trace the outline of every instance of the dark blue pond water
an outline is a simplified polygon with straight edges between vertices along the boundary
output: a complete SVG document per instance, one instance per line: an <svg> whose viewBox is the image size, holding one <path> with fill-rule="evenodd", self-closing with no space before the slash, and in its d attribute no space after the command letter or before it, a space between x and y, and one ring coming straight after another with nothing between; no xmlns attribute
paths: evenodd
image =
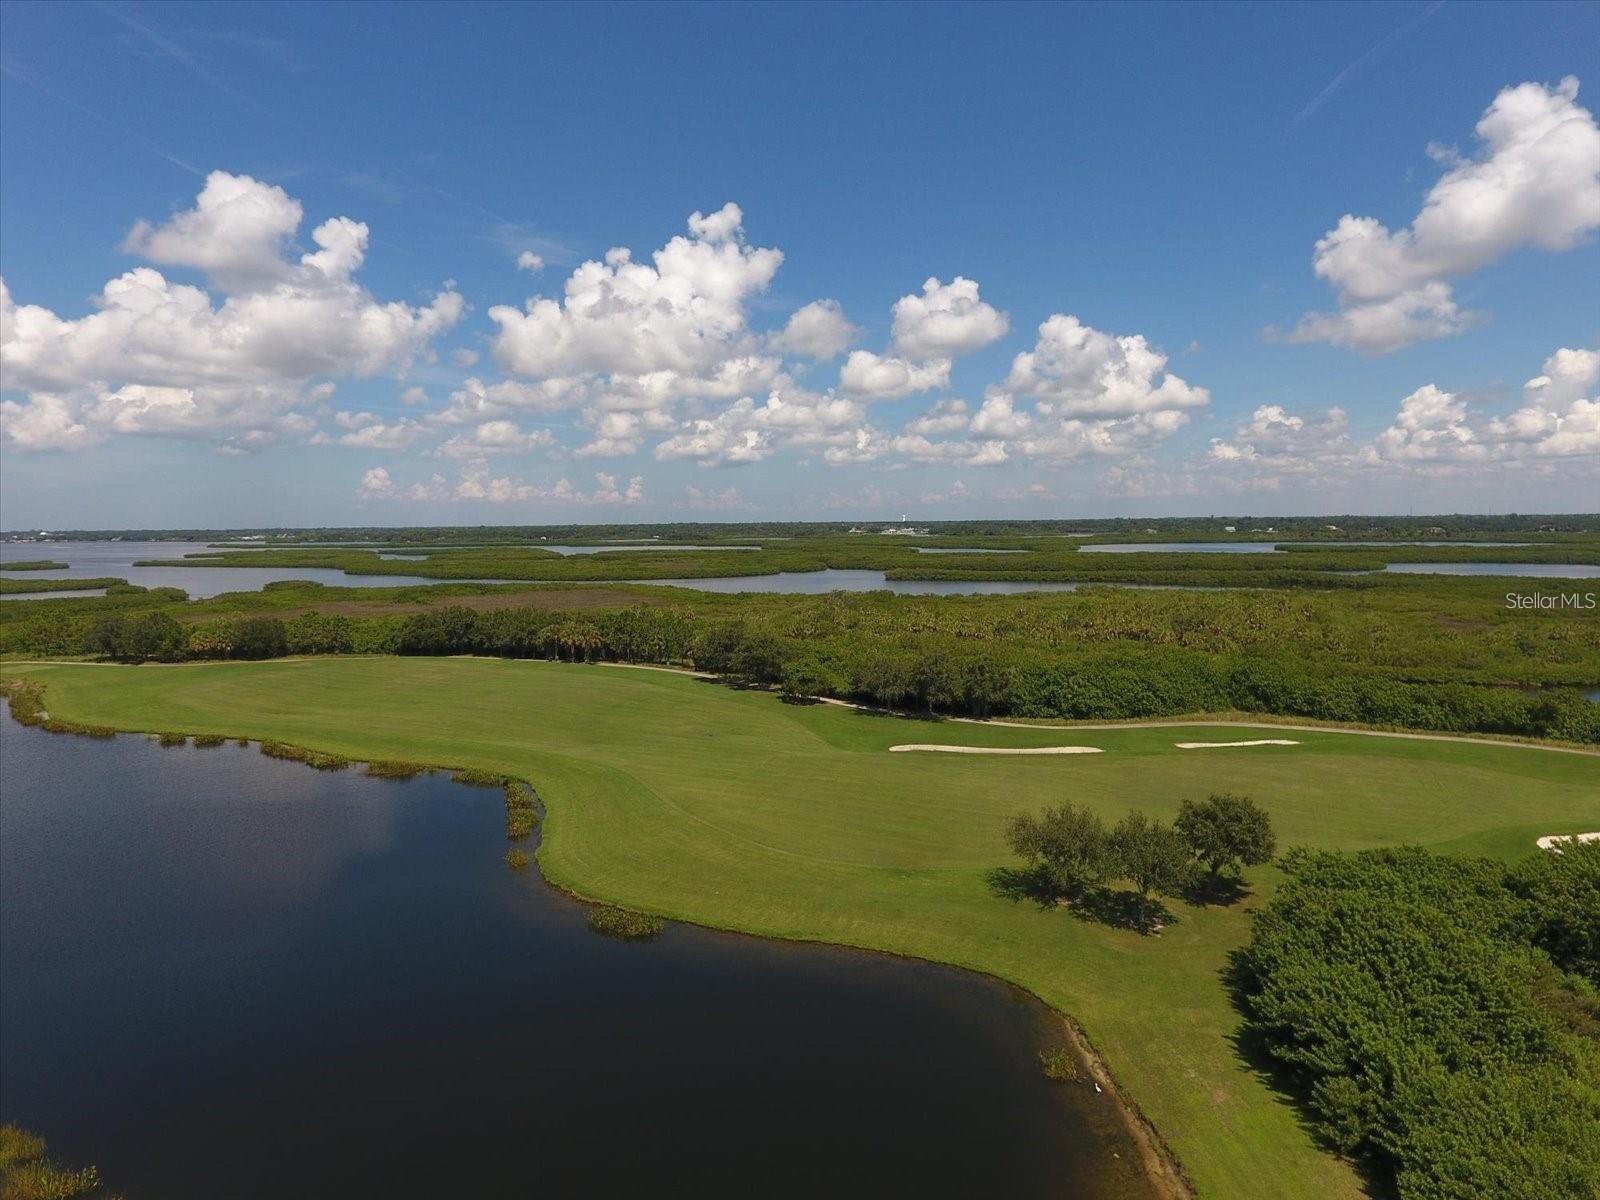
<svg viewBox="0 0 1600 1200"><path fill-rule="evenodd" d="M507 865L500 795L437 777L398 782L318 772L238 747L164 749L141 737L98 740L49 734L0 721L0 1117L39 1131L63 1161L92 1162L130 1200L506 1197L1146 1197L1132 1150L1105 1097L1086 1084L1052 1084L1041 1076L1036 1053L1059 1039L1047 1011L999 983L951 969L821 947L787 945L675 926L645 945L607 940L590 932L582 907Z"/></svg>

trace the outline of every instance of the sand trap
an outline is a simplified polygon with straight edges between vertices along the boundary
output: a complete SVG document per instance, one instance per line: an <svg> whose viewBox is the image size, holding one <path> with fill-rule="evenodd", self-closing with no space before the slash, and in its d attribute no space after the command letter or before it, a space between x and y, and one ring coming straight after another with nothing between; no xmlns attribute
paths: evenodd
<svg viewBox="0 0 1600 1200"><path fill-rule="evenodd" d="M1229 741L1225 742L1185 742L1175 743L1176 748L1187 749L1222 747L1242 747L1272 745L1299 745L1299 741L1284 739L1259 739L1255 740Z"/></svg>
<svg viewBox="0 0 1600 1200"><path fill-rule="evenodd" d="M1029 748L995 748L937 744L902 744L889 747L891 752L903 752L920 751L988 755L1046 755L1103 753L1099 748L1083 746L1064 746Z"/></svg>
<svg viewBox="0 0 1600 1200"><path fill-rule="evenodd" d="M1585 842L1600 841L1600 831L1569 835L1547 835L1536 839L1536 845L1543 850L1555 850L1559 852L1560 843L1571 841Z"/></svg>

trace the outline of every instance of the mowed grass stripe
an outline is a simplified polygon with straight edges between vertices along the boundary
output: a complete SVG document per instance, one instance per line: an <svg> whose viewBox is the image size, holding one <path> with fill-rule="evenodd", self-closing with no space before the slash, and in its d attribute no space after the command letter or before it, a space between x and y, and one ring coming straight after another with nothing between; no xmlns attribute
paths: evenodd
<svg viewBox="0 0 1600 1200"><path fill-rule="evenodd" d="M1080 1021L1207 1195L1223 1197L1358 1196L1353 1173L1313 1145L1293 1114L1235 1054L1230 1039L1238 1024L1218 978L1229 950L1246 940L1249 910L1272 893L1275 871L1253 871L1254 895L1230 910L1176 907L1180 920L1152 940L996 898L984 874L1009 860L1000 834L1007 815L1068 798L1116 818L1132 806L1169 818L1183 799L1225 789L1251 794L1272 812L1282 845L1357 846L1410 842L1510 856L1528 852L1533 835L1600 827L1600 759L1503 747L1297 732L1302 746L1182 752L1172 742L1215 738L1204 726L1113 730L1020 729L864 715L833 705L787 705L769 693L739 692L672 673L494 660L369 658L125 668L72 665L6 667L47 681L49 709L65 719L137 729L266 737L350 757L401 759L493 770L532 780L549 808L539 862L550 879L581 894L665 915L750 932L884 949L982 970L1016 982ZM907 742L1033 747L1066 741L1103 747L1104 755L1034 757L889 754L888 745Z"/></svg>

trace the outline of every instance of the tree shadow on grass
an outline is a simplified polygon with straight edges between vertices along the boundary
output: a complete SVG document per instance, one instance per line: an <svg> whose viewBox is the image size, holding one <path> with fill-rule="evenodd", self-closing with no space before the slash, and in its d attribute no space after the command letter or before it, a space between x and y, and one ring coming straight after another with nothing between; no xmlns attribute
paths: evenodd
<svg viewBox="0 0 1600 1200"><path fill-rule="evenodd" d="M1042 909L1057 906L1060 898L1044 872L1037 868L996 867L987 872L986 879L993 893L1003 898L1018 902L1025 900L1032 901Z"/></svg>
<svg viewBox="0 0 1600 1200"><path fill-rule="evenodd" d="M1078 918L1134 931L1148 936L1177 921L1177 916L1157 897L1144 896L1135 891L1098 887L1087 890L1070 908Z"/></svg>
<svg viewBox="0 0 1600 1200"><path fill-rule="evenodd" d="M940 723L949 719L946 715L936 712L917 712L856 705L852 711L858 716L880 719L890 719L926 723Z"/></svg>
<svg viewBox="0 0 1600 1200"><path fill-rule="evenodd" d="M1230 906L1247 898L1253 894L1243 879L1233 875L1224 874L1212 875L1202 872L1183 893L1183 899L1192 905L1201 906Z"/></svg>
<svg viewBox="0 0 1600 1200"><path fill-rule="evenodd" d="M986 878L992 893L1015 902L1030 901L1042 909L1063 908L1077 919L1151 935L1178 919L1159 898L1145 897L1134 891L1098 886L1087 888L1073 898L1064 897L1044 869L1036 867L995 867L988 872Z"/></svg>

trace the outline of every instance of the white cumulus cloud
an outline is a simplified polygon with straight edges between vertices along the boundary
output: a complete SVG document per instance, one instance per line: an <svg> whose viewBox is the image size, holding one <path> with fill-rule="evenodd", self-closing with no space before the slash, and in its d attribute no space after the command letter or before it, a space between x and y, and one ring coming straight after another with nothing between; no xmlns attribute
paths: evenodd
<svg viewBox="0 0 1600 1200"><path fill-rule="evenodd" d="M1502 90L1478 122L1479 154L1466 160L1447 153L1435 154L1450 167L1431 189L1411 226L1393 232L1375 218L1347 214L1315 244L1314 270L1338 292L1339 311L1308 314L1288 336L1294 341L1326 341L1370 354L1388 353L1419 341L1458 334L1472 319L1454 303L1449 280L1470 274L1524 246L1559 252L1573 248L1600 225L1600 129L1589 111L1577 103L1578 79L1568 76L1553 88L1530 82Z"/></svg>
<svg viewBox="0 0 1600 1200"><path fill-rule="evenodd" d="M912 360L952 358L978 350L995 342L1009 332L1008 316L980 299L978 282L958 276L947 285L934 276L926 280L921 294L906 295L896 302L892 311L892 343L897 354Z"/></svg>
<svg viewBox="0 0 1600 1200"><path fill-rule="evenodd" d="M832 360L845 350L860 332L847 318L838 302L829 298L809 303L793 313L783 329L772 338L773 347L782 352L821 361Z"/></svg>
<svg viewBox="0 0 1600 1200"><path fill-rule="evenodd" d="M91 314L70 319L38 305L18 304L0 279L0 358L6 389L27 393L25 401L7 401L0 412L7 441L18 449L80 448L115 433L180 435L244 448L311 431L302 406L325 399L332 378L400 374L466 311L462 296L446 287L425 306L379 301L352 278L365 259L368 227L343 217L324 222L311 233L317 249L292 261L285 247L300 219L300 206L280 190L245 176L214 172L195 207L159 227L136 226L128 244L163 263L199 268L224 292L220 305L201 287L173 282L153 267L137 267L103 285Z"/></svg>

